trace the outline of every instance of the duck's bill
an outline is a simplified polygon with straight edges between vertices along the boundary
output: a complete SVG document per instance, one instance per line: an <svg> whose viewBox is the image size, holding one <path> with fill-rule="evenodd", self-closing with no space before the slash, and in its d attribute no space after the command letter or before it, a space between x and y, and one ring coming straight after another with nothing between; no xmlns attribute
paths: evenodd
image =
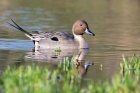
<svg viewBox="0 0 140 93"><path fill-rule="evenodd" d="M95 34L88 29L86 27L85 33L89 34L90 35L95 36Z"/></svg>

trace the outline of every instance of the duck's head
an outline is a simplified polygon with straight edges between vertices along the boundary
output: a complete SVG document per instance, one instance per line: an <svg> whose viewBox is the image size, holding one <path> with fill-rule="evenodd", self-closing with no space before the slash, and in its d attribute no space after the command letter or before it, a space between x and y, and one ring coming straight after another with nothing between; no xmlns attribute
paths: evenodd
<svg viewBox="0 0 140 93"><path fill-rule="evenodd" d="M73 25L72 32L73 30L73 34L78 35L84 35L82 34L86 33L90 35L95 36L95 34L89 30L89 28L87 22L83 20L77 20Z"/></svg>

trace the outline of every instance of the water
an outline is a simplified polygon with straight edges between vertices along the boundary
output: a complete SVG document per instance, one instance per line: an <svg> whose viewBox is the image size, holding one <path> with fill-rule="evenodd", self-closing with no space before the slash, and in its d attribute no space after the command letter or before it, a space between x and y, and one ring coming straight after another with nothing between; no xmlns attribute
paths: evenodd
<svg viewBox="0 0 140 93"><path fill-rule="evenodd" d="M88 68L88 72L86 73L85 77L92 78L95 80L104 80L112 77L114 74L119 73L119 62L122 61L122 54L130 57L134 54L139 55L140 42L139 44L140 28L140 0L110 0L106 1L100 0L92 0L86 1L76 0L78 1L70 0L63 1L61 0L57 1L47 0L41 0L37 1L31 0L30 1L26 0L12 0L14 1L6 0L1 0L0 3L1 8L0 9L0 67L0 72L4 71L8 65L21 64L25 64L29 62L36 62L36 60L27 60L26 57L30 57L32 53L33 45L32 41L29 40L24 34L17 30L7 24L11 19L15 20L18 24L30 32L35 30L44 31L66 31L71 33L71 29L74 22L78 19L83 19L87 21L89 25L90 30L94 32L97 35L94 37L87 35L83 35L89 43L90 47L88 54L84 59L88 61L93 61L94 64ZM47 63L41 62L42 60L37 60L43 64L47 64L47 67L51 69L55 68L57 66L46 62ZM55 53L52 53L51 57L56 57ZM101 63L103 66L102 71L100 67ZM68 51L65 53L70 54ZM37 55L41 55L39 52ZM53 64L53 61L55 60L51 60Z"/></svg>

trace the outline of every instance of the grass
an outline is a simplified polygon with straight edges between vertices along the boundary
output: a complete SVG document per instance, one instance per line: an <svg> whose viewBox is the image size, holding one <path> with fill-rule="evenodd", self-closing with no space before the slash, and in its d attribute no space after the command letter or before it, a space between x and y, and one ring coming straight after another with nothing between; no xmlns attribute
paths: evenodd
<svg viewBox="0 0 140 93"><path fill-rule="evenodd" d="M87 86L81 86L81 81L82 77L78 72L76 68L74 68L72 62L74 60L70 60L67 58L65 58L58 66L56 70L52 71L51 71L44 67L39 66L34 64L28 65L22 65L18 67L13 67L9 66L3 74L3 75L0 80L0 86L1 92L8 93L139 93L140 89L139 82L139 71L137 66L135 66L136 64L139 65L138 63L140 63L140 58L137 56L135 55L131 58L127 58L123 56L123 62L122 64L125 69L132 69L137 71L138 72L133 74L135 75L131 75L128 70L125 70L125 74L124 72L122 77L122 73L121 75L115 75L114 78L113 77L111 81L100 82L96 83L92 80L87 81ZM131 65L131 68L130 67L129 65ZM125 68L128 67L130 68Z"/></svg>
<svg viewBox="0 0 140 93"><path fill-rule="evenodd" d="M57 93L61 92L65 93L66 90L70 91L77 92L78 88L79 85L76 84L80 81L76 80L74 80L75 78L75 74L71 72L71 71L66 74L64 72L62 77L59 71L56 71L52 72L47 69L41 69L37 66L32 67L30 66L26 66L28 67L24 67L18 68L20 69L14 68L15 69L8 67L8 68L4 74L2 80L3 84L2 84L5 91L5 93L11 93L11 90L14 93ZM74 91L75 90L71 90L75 88L76 86L76 90ZM63 88L62 86L63 84Z"/></svg>
<svg viewBox="0 0 140 93"><path fill-rule="evenodd" d="M126 57L123 55L122 54L123 60L124 61L120 63L120 68L124 70L139 70L140 68L140 57L135 54L130 58Z"/></svg>

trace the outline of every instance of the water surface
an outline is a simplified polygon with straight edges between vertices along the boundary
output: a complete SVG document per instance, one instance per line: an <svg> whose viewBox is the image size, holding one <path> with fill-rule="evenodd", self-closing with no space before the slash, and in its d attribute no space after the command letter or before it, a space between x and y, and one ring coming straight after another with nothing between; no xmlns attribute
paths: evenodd
<svg viewBox="0 0 140 93"><path fill-rule="evenodd" d="M71 29L74 22L78 19L83 19L87 21L89 25L90 30L94 32L97 35L94 37L87 35L83 35L89 43L90 47L89 52L87 56L85 56L85 60L93 61L94 65L90 66L87 73L84 77L92 78L95 80L102 80L110 78L115 74L119 72L119 63L122 59L122 54L130 57L134 54L139 55L140 42L139 44L140 28L140 0L110 0L106 1L100 0L92 0L86 1L76 0L78 1L72 0L68 0L64 1L60 0L59 1L45 0L41 0L37 1L31 0L30 1L26 0L12 0L14 1L6 0L1 0L0 3L1 8L0 9L0 66L0 70L3 71L5 70L7 65L16 64L22 64L26 63L31 62L31 60L25 60L25 56L32 51L33 47L34 47L32 41L29 40L24 34L17 30L7 24L11 18L24 28L30 32L35 30L44 31L65 31L71 33ZM43 62L39 64L47 64L47 67L51 68L55 68L57 66L46 63ZM103 63L103 68L101 71L100 66Z"/></svg>

